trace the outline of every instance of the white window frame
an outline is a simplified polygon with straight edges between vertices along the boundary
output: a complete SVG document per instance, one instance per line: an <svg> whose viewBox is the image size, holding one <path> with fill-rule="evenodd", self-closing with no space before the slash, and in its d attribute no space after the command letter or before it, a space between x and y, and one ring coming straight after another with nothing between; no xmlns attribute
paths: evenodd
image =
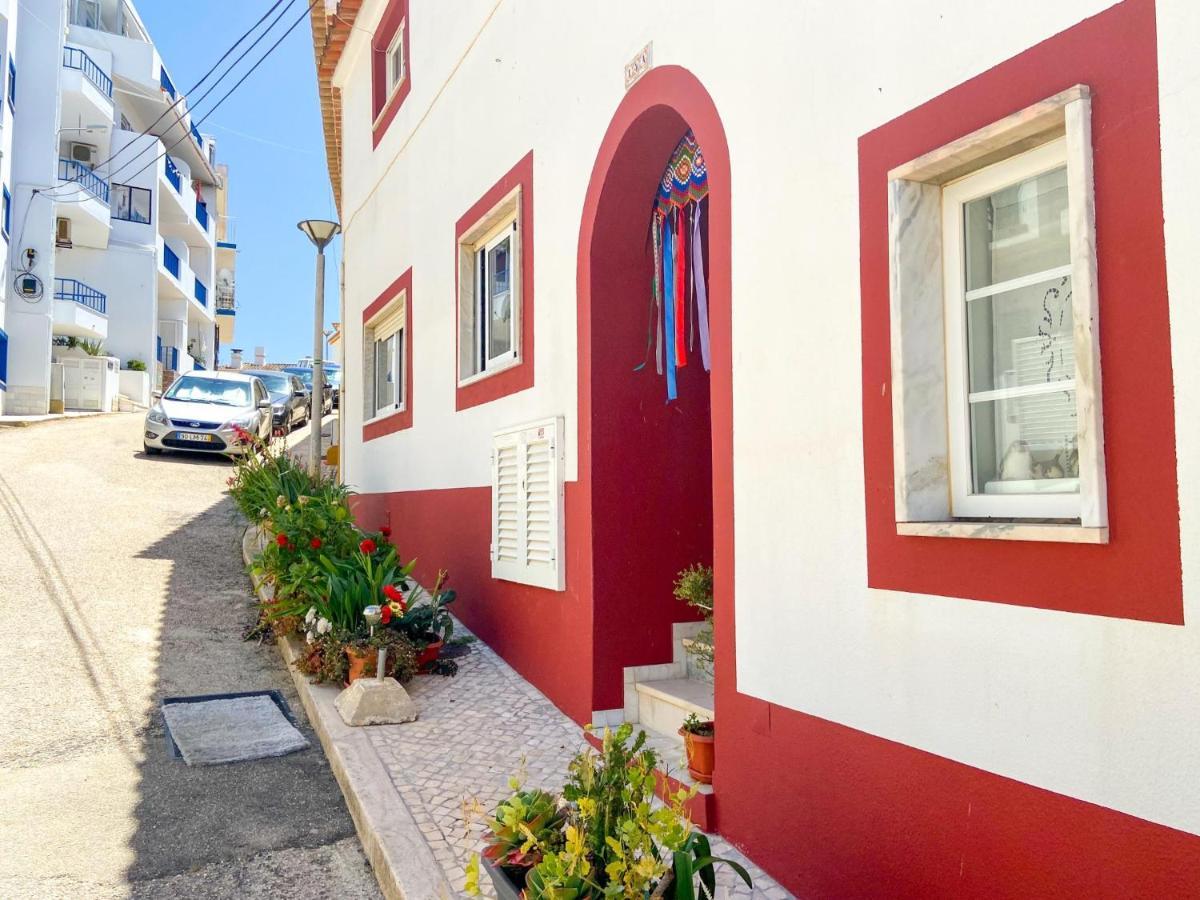
<svg viewBox="0 0 1200 900"><path fill-rule="evenodd" d="M951 510L959 518L1038 518L1071 519L1080 517L1081 500L1078 492L990 494L973 493L969 379L966 318L968 293L965 289L964 210L966 203L1063 166L1070 167L1063 137L959 179L943 187L942 204L947 390L947 408L950 443ZM1071 274L1074 268L1069 264L1015 280L1011 287L1021 286L1018 282L1037 283ZM1001 388L986 392L991 399L1012 399L1021 389ZM1077 378L1053 383L1056 391L1075 391ZM992 295L1003 292L992 285Z"/></svg>
<svg viewBox="0 0 1200 900"><path fill-rule="evenodd" d="M408 312L407 291L403 291L364 324L363 340L364 354L364 425L405 411L407 407L407 354ZM377 405L377 362L378 346L396 337L396 399L394 404L381 407Z"/></svg>
<svg viewBox="0 0 1200 900"><path fill-rule="evenodd" d="M1079 84L888 172L892 362L891 384L897 533L915 536L1107 543L1108 531L1103 434L1089 88ZM1079 469L1079 494L971 495L963 298L961 201L1021 180L1023 172L1054 169L1065 160L1067 166L1068 218L1071 281Z"/></svg>
<svg viewBox="0 0 1200 900"><path fill-rule="evenodd" d="M521 363L522 329L522 298L521 193L519 187L504 199L459 240L459 306L458 327L459 357L458 386L462 387L498 374ZM486 356L491 342L491 316L487 314L486 277L486 254L506 238L510 238L510 350L495 357Z"/></svg>
<svg viewBox="0 0 1200 900"><path fill-rule="evenodd" d="M494 432L491 461L492 479L490 560L492 578L559 591L565 590L565 548L563 418L555 417ZM533 491L530 487L535 478L543 486L540 499L531 499ZM531 545L530 535L538 535L536 551ZM501 506L506 508L502 521Z"/></svg>
<svg viewBox="0 0 1200 900"><path fill-rule="evenodd" d="M407 73L407 62L405 50L404 39L406 28L406 18L400 24L387 49L386 55L387 95L389 99L394 94L404 81ZM399 54L398 64L396 58Z"/></svg>

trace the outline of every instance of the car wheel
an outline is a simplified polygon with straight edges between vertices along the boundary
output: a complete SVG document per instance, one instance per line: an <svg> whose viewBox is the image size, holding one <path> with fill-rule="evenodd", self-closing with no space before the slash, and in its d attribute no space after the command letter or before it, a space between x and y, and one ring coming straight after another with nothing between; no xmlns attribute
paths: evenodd
<svg viewBox="0 0 1200 900"><path fill-rule="evenodd" d="M148 455L161 455L163 451L159 448L150 447L150 446L144 443L144 453Z"/></svg>

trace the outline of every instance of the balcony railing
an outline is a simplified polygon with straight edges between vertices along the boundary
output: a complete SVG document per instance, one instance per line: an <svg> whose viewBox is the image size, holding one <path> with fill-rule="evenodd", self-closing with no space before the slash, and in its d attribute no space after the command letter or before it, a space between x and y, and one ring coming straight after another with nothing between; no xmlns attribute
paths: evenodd
<svg viewBox="0 0 1200 900"><path fill-rule="evenodd" d="M202 228L206 231L209 229L209 216L206 204L197 198L196 205L196 217Z"/></svg>
<svg viewBox="0 0 1200 900"><path fill-rule="evenodd" d="M111 78L104 73L96 62L82 49L73 47L64 47L63 66L69 68L77 69L103 93L111 99L113 92L113 84Z"/></svg>
<svg viewBox="0 0 1200 900"><path fill-rule="evenodd" d="M167 179L177 193L182 192L182 177L178 168L170 156L164 157L165 163L165 173Z"/></svg>
<svg viewBox="0 0 1200 900"><path fill-rule="evenodd" d="M59 158L58 177L61 181L76 182L107 205L109 201L109 184L89 167L77 161Z"/></svg>
<svg viewBox="0 0 1200 900"><path fill-rule="evenodd" d="M156 335L156 360L160 363L164 361L164 356L162 339L160 335Z"/></svg>
<svg viewBox="0 0 1200 900"><path fill-rule="evenodd" d="M169 364L168 368L174 371L179 371L179 362L180 352L178 347L170 347L168 358Z"/></svg>
<svg viewBox="0 0 1200 900"><path fill-rule="evenodd" d="M168 272L173 275L176 279L180 279L181 266L180 259L176 253L168 245L163 244L163 263Z"/></svg>
<svg viewBox="0 0 1200 900"><path fill-rule="evenodd" d="M76 302L97 312L106 315L106 295L98 290L91 287L75 279L55 277L55 299Z"/></svg>
<svg viewBox="0 0 1200 900"><path fill-rule="evenodd" d="M203 151L203 139L195 123L190 124L190 131L199 146Z"/></svg>
<svg viewBox="0 0 1200 900"><path fill-rule="evenodd" d="M234 290L230 285L219 283L216 288L215 303L215 308L219 311L226 310L231 311L236 309Z"/></svg>
<svg viewBox="0 0 1200 900"><path fill-rule="evenodd" d="M197 278L194 279L194 295L196 300L203 306L207 307L208 303L208 288Z"/></svg>
<svg viewBox="0 0 1200 900"><path fill-rule="evenodd" d="M160 66L160 85L163 91L169 96L172 101L176 100L177 96L176 90L171 80L164 67Z"/></svg>

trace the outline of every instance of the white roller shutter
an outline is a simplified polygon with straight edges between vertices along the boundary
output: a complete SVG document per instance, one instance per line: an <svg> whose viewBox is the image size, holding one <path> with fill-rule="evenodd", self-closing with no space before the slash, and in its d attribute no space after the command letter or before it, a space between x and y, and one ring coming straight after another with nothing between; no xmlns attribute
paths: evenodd
<svg viewBox="0 0 1200 900"><path fill-rule="evenodd" d="M492 577L556 590L565 590L563 505L564 501L562 434L562 418L554 418L495 433L493 437L492 462L492 521L491 555Z"/></svg>

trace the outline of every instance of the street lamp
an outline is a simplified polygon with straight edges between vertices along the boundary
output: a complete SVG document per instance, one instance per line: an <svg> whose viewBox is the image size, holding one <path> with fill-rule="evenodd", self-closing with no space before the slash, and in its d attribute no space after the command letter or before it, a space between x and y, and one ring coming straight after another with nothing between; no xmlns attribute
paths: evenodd
<svg viewBox="0 0 1200 900"><path fill-rule="evenodd" d="M316 272L312 407L310 419L311 424L309 470L315 476L320 476L324 379L322 355L324 339L323 328L324 310L325 248L341 230L339 224L333 221L314 219L299 222L298 227L317 248Z"/></svg>

